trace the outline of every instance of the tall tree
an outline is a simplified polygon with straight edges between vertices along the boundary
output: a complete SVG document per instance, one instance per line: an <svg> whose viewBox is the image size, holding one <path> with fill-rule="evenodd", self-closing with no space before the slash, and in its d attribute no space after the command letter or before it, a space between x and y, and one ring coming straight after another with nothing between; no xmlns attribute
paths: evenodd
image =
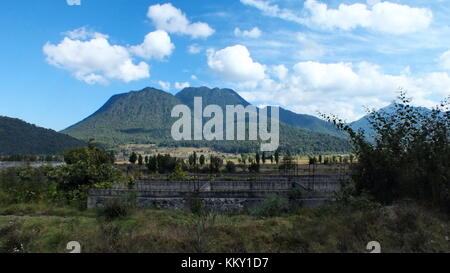
<svg viewBox="0 0 450 273"><path fill-rule="evenodd" d="M132 164L135 164L138 158L137 159L137 154L134 152L133 151L129 158L129 162Z"/></svg>
<svg viewBox="0 0 450 273"><path fill-rule="evenodd" d="M275 153L274 158L277 165L279 164L279 153L278 149Z"/></svg>

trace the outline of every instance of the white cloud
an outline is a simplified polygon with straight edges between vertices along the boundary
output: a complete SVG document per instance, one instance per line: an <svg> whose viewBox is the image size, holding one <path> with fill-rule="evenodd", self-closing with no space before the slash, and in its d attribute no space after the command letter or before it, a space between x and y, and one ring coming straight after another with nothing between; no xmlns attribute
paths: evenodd
<svg viewBox="0 0 450 273"><path fill-rule="evenodd" d="M300 32L297 36L297 40L298 40L300 44L300 48L299 49L296 53L296 57L303 60L312 60L317 59L321 57L325 54L325 49L319 44L305 35L301 33Z"/></svg>
<svg viewBox="0 0 450 273"><path fill-rule="evenodd" d="M262 11L265 15L273 17L281 18L282 19L299 23L304 23L304 19L297 15L293 12L291 10L279 8L277 5L271 5L268 1L258 0L241 0L242 3L256 8Z"/></svg>
<svg viewBox="0 0 450 273"><path fill-rule="evenodd" d="M250 30L240 30L239 28L235 28L234 32L235 36L239 37L252 38L258 38L262 35L262 31L257 27L255 27Z"/></svg>
<svg viewBox="0 0 450 273"><path fill-rule="evenodd" d="M291 10L287 9L283 9L264 0L241 0L242 3L256 8L262 11L265 15L278 18L296 23L328 29L336 29L351 30L360 27L366 28L385 33L394 34L402 34L415 32L426 29L430 26L433 16L432 11L425 8L417 8L385 1L369 1L369 5L360 3L350 4L340 4L337 9L329 8L327 4L314 0L306 0L304 3L304 9L308 15L303 17Z"/></svg>
<svg viewBox="0 0 450 273"><path fill-rule="evenodd" d="M391 34L402 34L414 32L428 28L431 23L433 15L429 9L421 8L416 8L404 5L388 2L374 2L370 8L365 4L358 3L349 5L341 3L337 9L332 9L328 8L327 4L322 3L315 0L307 0L304 5L305 9L310 13L309 23L320 27L332 29L337 28L345 30L350 30L359 27L369 28L378 31Z"/></svg>
<svg viewBox="0 0 450 273"><path fill-rule="evenodd" d="M158 81L158 83L163 90L165 91L169 91L171 89L171 85L170 82Z"/></svg>
<svg viewBox="0 0 450 273"><path fill-rule="evenodd" d="M75 5L80 6L81 4L81 0L66 0L66 1L69 6L73 6Z"/></svg>
<svg viewBox="0 0 450 273"><path fill-rule="evenodd" d="M259 81L265 78L265 73L266 67L258 62L253 61L247 48L242 45L236 45L234 46L230 46L218 51L208 50L207 57L208 55L208 66L216 73L223 78L227 80L239 83L252 85L257 81Z"/></svg>
<svg viewBox="0 0 450 273"><path fill-rule="evenodd" d="M421 76L406 74L393 75L384 73L379 66L367 62L353 63L324 63L307 61L295 64L289 72L281 66L271 68L273 78L267 77L260 81L253 91L239 92L243 97L252 102L262 104L279 104L299 113L316 115L318 111L328 113L337 114L348 121L352 121L364 115L363 105L378 108L388 105L398 94L398 88L404 88L413 99L413 104L429 107L433 106L450 94L450 77L448 73L442 72L429 73ZM277 71L282 73L277 76Z"/></svg>
<svg viewBox="0 0 450 273"><path fill-rule="evenodd" d="M191 23L183 12L175 7L170 3L160 4L153 5L149 7L147 15L152 21L158 29L164 30L170 33L173 33L189 35L193 38L205 38L211 36L215 32L207 23L199 22Z"/></svg>
<svg viewBox="0 0 450 273"><path fill-rule="evenodd" d="M288 74L289 70L285 65L278 65L271 67L271 71L274 76L279 80L281 81L285 80Z"/></svg>
<svg viewBox="0 0 450 273"><path fill-rule="evenodd" d="M129 49L133 54L146 59L156 59L161 60L166 57L171 55L175 47L171 40L169 35L165 31L161 30L157 30L148 34L147 34L142 44L137 46L133 46Z"/></svg>
<svg viewBox="0 0 450 273"><path fill-rule="evenodd" d="M202 48L197 44L193 44L188 47L188 52L191 54L197 54L201 52L202 50Z"/></svg>
<svg viewBox="0 0 450 273"><path fill-rule="evenodd" d="M138 80L150 77L150 68L148 64L144 62L134 64L129 52L125 47L110 44L106 35L98 33L84 33L80 30L73 32L69 37L65 37L60 43L55 45L48 42L43 48L48 63L56 67L70 71L78 79L84 81L89 84L101 83L106 84L108 80L115 79L127 82ZM83 39L74 39L77 36Z"/></svg>
<svg viewBox="0 0 450 273"><path fill-rule="evenodd" d="M103 34L90 30L89 31L86 27L82 27L71 31L64 32L63 34L71 39L78 40L78 39L83 40L100 37L101 38L103 38L108 39L108 35Z"/></svg>
<svg viewBox="0 0 450 273"><path fill-rule="evenodd" d="M185 82L179 83L181 82L177 82L175 83L175 87L177 90L181 90L185 88L190 87L190 83L189 82Z"/></svg>
<svg viewBox="0 0 450 273"><path fill-rule="evenodd" d="M197 79L199 78L195 75L191 75L191 79L195 81L199 80Z"/></svg>
<svg viewBox="0 0 450 273"><path fill-rule="evenodd" d="M450 70L450 50L448 50L441 55L439 59L440 65L443 69Z"/></svg>

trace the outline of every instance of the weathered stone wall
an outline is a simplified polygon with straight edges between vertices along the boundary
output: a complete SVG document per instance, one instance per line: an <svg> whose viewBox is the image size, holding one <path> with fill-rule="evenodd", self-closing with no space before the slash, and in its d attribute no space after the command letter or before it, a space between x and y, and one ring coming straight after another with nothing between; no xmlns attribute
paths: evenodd
<svg viewBox="0 0 450 273"><path fill-rule="evenodd" d="M123 187L111 189L91 189L88 201L88 207L91 208L102 206L109 200L115 198L121 198L132 195L135 196L138 206L143 207L152 207L166 209L190 209L190 202L194 199L200 199L206 209L214 212L225 213L234 213L253 208L259 204L269 195L276 194L281 196L288 197L290 192L294 189L303 189L304 195L301 199L306 207L312 207L320 205L327 200L329 193L338 189L340 181L343 177L331 176L319 176L309 177L305 176L303 177L290 180L284 177L280 177L275 180L231 181L138 181L134 187L129 189Z"/></svg>

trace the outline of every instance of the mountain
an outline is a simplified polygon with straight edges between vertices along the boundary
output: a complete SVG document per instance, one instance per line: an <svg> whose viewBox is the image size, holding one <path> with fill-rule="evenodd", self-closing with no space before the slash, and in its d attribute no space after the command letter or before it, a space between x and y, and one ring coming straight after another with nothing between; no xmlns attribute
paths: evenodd
<svg viewBox="0 0 450 273"><path fill-rule="evenodd" d="M183 103L172 95L163 91L152 88L146 88L140 91L136 91L115 95L108 100L100 109L90 116L76 124L62 131L78 139L88 140L94 138L96 142L102 143L113 146L121 144L132 143L155 143L166 139L171 133L171 125L176 119L171 118L171 111L174 106Z"/></svg>
<svg viewBox="0 0 450 273"><path fill-rule="evenodd" d="M229 89L220 89L218 88L210 89L206 87L202 87L196 88L190 87L182 90L175 96L178 98L185 104L191 107L193 106L194 97L203 97L203 105L208 105L215 104L220 106L224 109L226 105L239 105L248 106L250 104L233 90ZM340 137L344 137L344 134L336 128L333 124L313 116L304 114L298 114L280 107L279 117L281 122L296 128ZM269 112L270 114L270 107Z"/></svg>
<svg viewBox="0 0 450 273"><path fill-rule="evenodd" d="M41 128L18 119L0 116L0 155L47 155L60 154L66 149L72 147L84 146L86 143L64 134L59 133L52 130Z"/></svg>
<svg viewBox="0 0 450 273"><path fill-rule="evenodd" d="M366 137L370 139L374 139L375 135L375 133L370 124L371 116L372 115L368 114L360 119L350 123L350 127L354 130L356 131L363 130ZM396 105L392 104L389 105L378 110L376 112L381 114L387 116L395 112L395 106ZM429 109L424 107L413 107L412 109L425 116L429 115L433 112Z"/></svg>
<svg viewBox="0 0 450 273"><path fill-rule="evenodd" d="M211 89L207 87L202 87L196 88L190 87L184 89L176 94L176 97L185 104L192 108L193 107L194 97L202 97L203 105L212 105L212 104L221 106L224 109L226 105L240 105L247 106L251 104L249 103L234 91L230 89L221 89L217 88Z"/></svg>
<svg viewBox="0 0 450 273"><path fill-rule="evenodd" d="M328 134L333 136L344 137L344 134L340 131L332 124L316 117L310 115L302 114L298 114L280 107L280 121L281 121L296 128L308 130L315 132L321 133Z"/></svg>
<svg viewBox="0 0 450 273"><path fill-rule="evenodd" d="M228 152L249 152L255 150L260 144L256 141L189 141L175 142L171 136L171 126L178 118L171 118L171 111L174 106L180 104L188 105L192 110L194 97L203 97L203 105L216 104L223 108L227 105L250 105L233 90L226 89L199 87L201 88L185 88L175 96L160 90L152 88L146 88L140 91L134 91L113 96L96 112L82 121L68 128L63 132L80 139L87 140L94 138L97 142L115 147L119 145L132 143L139 144L157 144L163 146L180 146L211 147L217 150ZM349 147L346 140L327 134L314 132L297 128L280 121L280 142L283 149L304 153L323 152L341 152L348 151Z"/></svg>

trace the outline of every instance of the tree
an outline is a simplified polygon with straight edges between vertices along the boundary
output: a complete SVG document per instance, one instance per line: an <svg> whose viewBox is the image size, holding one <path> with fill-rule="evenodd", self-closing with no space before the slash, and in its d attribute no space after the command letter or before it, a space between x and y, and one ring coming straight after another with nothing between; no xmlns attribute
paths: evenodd
<svg viewBox="0 0 450 273"><path fill-rule="evenodd" d="M278 149L275 153L274 158L275 156L275 161L278 166L279 162L279 153Z"/></svg>
<svg viewBox="0 0 450 273"><path fill-rule="evenodd" d="M194 165L197 165L197 159L198 161L197 155L198 154L194 151L193 155Z"/></svg>
<svg viewBox="0 0 450 273"><path fill-rule="evenodd" d="M246 165L247 157L245 154L241 154L241 160L244 165Z"/></svg>
<svg viewBox="0 0 450 273"><path fill-rule="evenodd" d="M260 159L260 154L258 153L257 152L255 157L256 161L256 164L259 165L260 165L261 157Z"/></svg>
<svg viewBox="0 0 450 273"><path fill-rule="evenodd" d="M149 156L145 156L144 161L145 164L147 165L149 162Z"/></svg>
<svg viewBox="0 0 450 273"><path fill-rule="evenodd" d="M226 165L226 168L229 173L234 173L236 171L236 167L234 163L235 162L229 161L228 161Z"/></svg>
<svg viewBox="0 0 450 273"><path fill-rule="evenodd" d="M139 154L138 159L138 165L141 166L143 165L143 158L141 154Z"/></svg>
<svg viewBox="0 0 450 273"><path fill-rule="evenodd" d="M389 204L396 200L404 198L410 198L432 204L450 212L450 169L448 165L450 161L450 124L449 99L432 109L430 113L425 113L418 108L412 107L405 93L401 92L391 111L387 112L369 111L369 122L375 134L372 139L366 137L363 131L355 132L350 126L335 116L327 118L336 124L338 128L348 133L358 162L352 165L352 179L355 184L355 194L369 193L382 203ZM351 163L354 158L350 157Z"/></svg>
<svg viewBox="0 0 450 273"><path fill-rule="evenodd" d="M194 161L195 163L194 159L194 155L191 154L188 159L188 162L191 167L195 166L194 165Z"/></svg>
<svg viewBox="0 0 450 273"><path fill-rule="evenodd" d="M82 147L69 149L64 152L64 159L67 165L63 166L60 170L58 176L60 176L62 181L58 183L58 187L65 191L80 190L84 192L88 190L88 188L94 185L107 184L111 184L117 181L121 178L121 172L113 167L114 159L111 154L94 145L90 145L87 147Z"/></svg>
<svg viewBox="0 0 450 273"><path fill-rule="evenodd" d="M199 159L199 162L202 167L205 165L206 161L206 159L204 155L202 154Z"/></svg>
<svg viewBox="0 0 450 273"><path fill-rule="evenodd" d="M265 164L267 157L266 159L266 155L264 151L262 154L262 163Z"/></svg>
<svg viewBox="0 0 450 273"><path fill-rule="evenodd" d="M129 162L132 164L135 164L138 158L137 159L137 154L134 152L133 151L129 158Z"/></svg>
<svg viewBox="0 0 450 273"><path fill-rule="evenodd" d="M219 172L221 167L223 163L223 159L217 156L211 155L210 160L210 167L211 171L215 172Z"/></svg>

